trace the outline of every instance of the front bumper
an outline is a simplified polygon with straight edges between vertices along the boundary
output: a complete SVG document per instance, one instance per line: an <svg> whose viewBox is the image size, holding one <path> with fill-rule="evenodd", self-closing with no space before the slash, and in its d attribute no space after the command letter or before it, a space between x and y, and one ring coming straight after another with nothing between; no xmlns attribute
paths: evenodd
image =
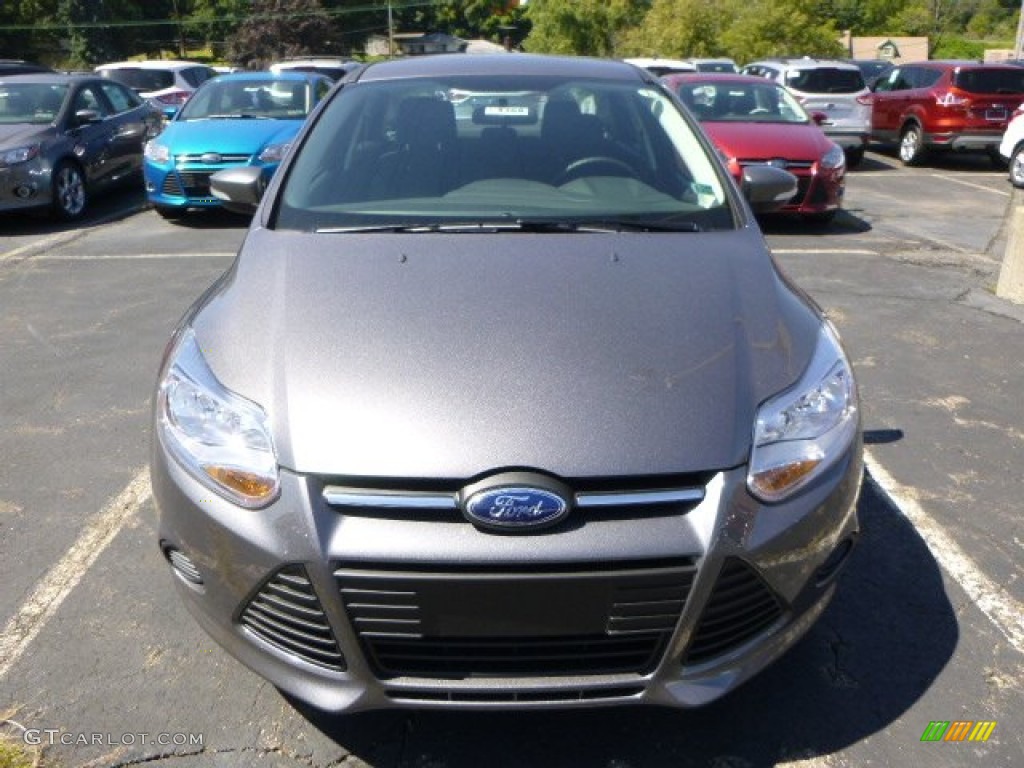
<svg viewBox="0 0 1024 768"><path fill-rule="evenodd" d="M41 157L11 166L0 167L0 212L37 208L50 205L52 201L52 189L51 182L52 166Z"/></svg>
<svg viewBox="0 0 1024 768"><path fill-rule="evenodd" d="M222 206L222 201L210 194L209 179L215 172L232 168L254 164L249 157L234 162L211 165L192 163L159 165L147 160L144 165L145 186L148 200L154 205L170 208L198 208ZM265 179L269 180L278 165L261 166Z"/></svg>
<svg viewBox="0 0 1024 768"><path fill-rule="evenodd" d="M693 707L718 699L766 666L796 642L822 612L834 590L834 578L859 531L855 510L863 468L859 444L797 498L768 507L746 493L744 467L706 476L703 501L635 513L621 509L575 511L555 528L524 536L483 533L458 515L335 508L323 499L324 480L283 472L281 497L264 511L241 510L201 487L165 454L157 439L151 466L154 495L160 510L160 546L173 562L179 593L203 628L236 658L281 689L323 710L339 712L391 707L538 708L638 703Z"/></svg>

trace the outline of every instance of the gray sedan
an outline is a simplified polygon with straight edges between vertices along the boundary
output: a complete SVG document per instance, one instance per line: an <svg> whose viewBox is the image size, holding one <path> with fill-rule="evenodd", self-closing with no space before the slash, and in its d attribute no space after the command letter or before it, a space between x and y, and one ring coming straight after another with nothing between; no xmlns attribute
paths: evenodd
<svg viewBox="0 0 1024 768"><path fill-rule="evenodd" d="M824 610L859 532L856 507L862 474L861 421L853 371L834 328L774 264L752 213L780 205L796 191L795 177L769 166L749 167L736 187L697 123L653 75L622 62L518 55L424 57L369 65L320 104L266 189L258 168L215 173L211 189L234 210L256 212L234 265L188 311L167 347L156 387L151 477L160 516L158 543L190 613L224 648L277 687L322 709L337 712L386 707L533 708L653 703L684 707L704 705L735 688L792 646ZM457 120L457 105L469 99L474 108Z"/></svg>
<svg viewBox="0 0 1024 768"><path fill-rule="evenodd" d="M33 74L0 78L0 211L48 208L59 218L72 219L82 215L90 195L121 181L138 179L141 187L142 153L145 142L159 132L162 122L158 112L123 85L96 77L55 74Z"/></svg>

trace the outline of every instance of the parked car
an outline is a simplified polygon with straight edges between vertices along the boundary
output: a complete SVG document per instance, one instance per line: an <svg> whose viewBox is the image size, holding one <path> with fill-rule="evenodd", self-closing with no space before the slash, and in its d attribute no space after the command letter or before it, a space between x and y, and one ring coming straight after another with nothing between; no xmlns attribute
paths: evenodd
<svg viewBox="0 0 1024 768"><path fill-rule="evenodd" d="M771 79L785 86L796 96L808 112L825 114L821 127L827 136L844 149L848 166L855 167L861 162L871 133L871 94L858 67L847 62L804 58L791 59L772 59L753 62L742 68L742 73Z"/></svg>
<svg viewBox="0 0 1024 768"><path fill-rule="evenodd" d="M42 73L0 77L0 211L49 208L57 217L74 220L84 212L92 195L118 182L140 178L143 144L161 128L160 114L125 86L97 77Z"/></svg>
<svg viewBox="0 0 1024 768"><path fill-rule="evenodd" d="M221 171L210 181L214 194L255 215L234 265L186 314L167 348L156 388L151 478L160 513L159 544L188 609L222 646L286 693L329 712L389 707L511 709L650 703L691 707L719 698L777 658L822 613L859 529L855 508L863 470L859 410L851 364L821 310L778 271L750 209L696 122L651 75L621 61L459 53L371 63L315 111L265 192L254 167ZM752 206L770 206L794 194L794 176L767 166L746 168L743 187ZM538 108L485 104L470 121L457 121L447 93L470 89L485 93L536 91Z"/></svg>
<svg viewBox="0 0 1024 768"><path fill-rule="evenodd" d="M211 67L196 62L167 60L147 60L115 62L98 66L95 70L100 76L112 79L122 83L136 91L141 97L150 101L158 108L164 110L177 110L201 84L219 74Z"/></svg>
<svg viewBox="0 0 1024 768"><path fill-rule="evenodd" d="M698 71L696 65L689 61L676 59L671 59L656 57L635 57L624 59L626 62L645 69L658 77L673 73Z"/></svg>
<svg viewBox="0 0 1024 768"><path fill-rule="evenodd" d="M693 65L698 72L738 73L739 69L733 59L724 57L720 58L690 58L685 60Z"/></svg>
<svg viewBox="0 0 1024 768"><path fill-rule="evenodd" d="M777 83L750 75L708 74L670 74L662 79L698 119L725 159L730 172L737 183L742 184L744 169L756 165L770 165L784 169L795 175L799 182L797 194L781 208L780 212L797 214L806 219L821 222L831 220L840 209L845 187L845 157L842 148L826 137L819 126L791 93Z"/></svg>
<svg viewBox="0 0 1024 768"><path fill-rule="evenodd" d="M325 75L336 81L341 80L348 74L361 66L359 62L341 57L328 55L312 55L287 58L272 64L269 68L273 73L279 73L290 71L311 72Z"/></svg>
<svg viewBox="0 0 1024 768"><path fill-rule="evenodd" d="M896 66L886 78L876 83L873 95L873 119L872 138L877 141L898 144L899 159L907 166L922 164L930 151L966 151L985 152L998 164L1002 164L999 147L1011 114L1024 99L1024 69L1011 65L993 65L974 62L924 61Z"/></svg>
<svg viewBox="0 0 1024 768"><path fill-rule="evenodd" d="M1014 112L1001 139L998 151L1003 159L1008 165L1008 171L1009 179L1016 188L1024 188L1024 116L1024 111L1019 106Z"/></svg>
<svg viewBox="0 0 1024 768"><path fill-rule="evenodd" d="M255 167L261 171L264 182L269 180L310 111L330 90L332 81L325 76L300 72L290 72L277 75L266 71L223 75L202 85L159 136L150 141L145 148L145 180L147 196L157 212L166 218L177 218L191 208L220 207L221 201L210 195L209 178L216 171L239 166Z"/></svg>
<svg viewBox="0 0 1024 768"><path fill-rule="evenodd" d="M0 59L0 77L3 77L22 74L39 73L49 73L55 71L50 68L43 65L33 63L22 60L4 59Z"/></svg>
<svg viewBox="0 0 1024 768"><path fill-rule="evenodd" d="M879 80L884 78L891 72L895 65L893 61L888 59L848 59L849 63L853 64L859 68L866 84L869 89L872 89Z"/></svg>

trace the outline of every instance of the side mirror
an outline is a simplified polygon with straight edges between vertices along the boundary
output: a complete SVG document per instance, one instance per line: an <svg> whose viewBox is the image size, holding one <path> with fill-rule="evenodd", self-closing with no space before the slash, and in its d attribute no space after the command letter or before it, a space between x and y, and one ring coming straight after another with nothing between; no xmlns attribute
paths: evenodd
<svg viewBox="0 0 1024 768"><path fill-rule="evenodd" d="M74 124L80 126L97 123L102 121L102 116L98 111L89 109L76 110Z"/></svg>
<svg viewBox="0 0 1024 768"><path fill-rule="evenodd" d="M172 106L163 107L161 111L164 120L169 121L173 119L178 112L180 108L177 104Z"/></svg>
<svg viewBox="0 0 1024 768"><path fill-rule="evenodd" d="M248 215L253 214L258 206L266 187L262 169L249 166L222 170L211 175L210 180L211 194L223 202L226 209L233 212Z"/></svg>
<svg viewBox="0 0 1024 768"><path fill-rule="evenodd" d="M796 177L788 172L771 166L747 166L743 170L741 189L755 213L768 213L778 210L797 193L798 181Z"/></svg>
<svg viewBox="0 0 1024 768"><path fill-rule="evenodd" d="M812 120L816 125L820 126L825 123L828 119L828 115L825 113L817 111L812 112L810 116Z"/></svg>

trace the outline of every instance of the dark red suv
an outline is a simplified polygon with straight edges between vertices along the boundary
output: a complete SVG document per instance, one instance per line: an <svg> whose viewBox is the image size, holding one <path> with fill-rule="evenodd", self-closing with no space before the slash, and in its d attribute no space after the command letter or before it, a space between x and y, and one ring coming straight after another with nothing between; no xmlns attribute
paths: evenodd
<svg viewBox="0 0 1024 768"><path fill-rule="evenodd" d="M1024 98L1024 68L1008 65L983 64L974 62L925 61L896 66L885 78L875 83L873 96L872 139L880 142L899 143L899 158L906 165L919 165L929 150L984 151L997 163L1003 164L997 149L1010 116Z"/></svg>

